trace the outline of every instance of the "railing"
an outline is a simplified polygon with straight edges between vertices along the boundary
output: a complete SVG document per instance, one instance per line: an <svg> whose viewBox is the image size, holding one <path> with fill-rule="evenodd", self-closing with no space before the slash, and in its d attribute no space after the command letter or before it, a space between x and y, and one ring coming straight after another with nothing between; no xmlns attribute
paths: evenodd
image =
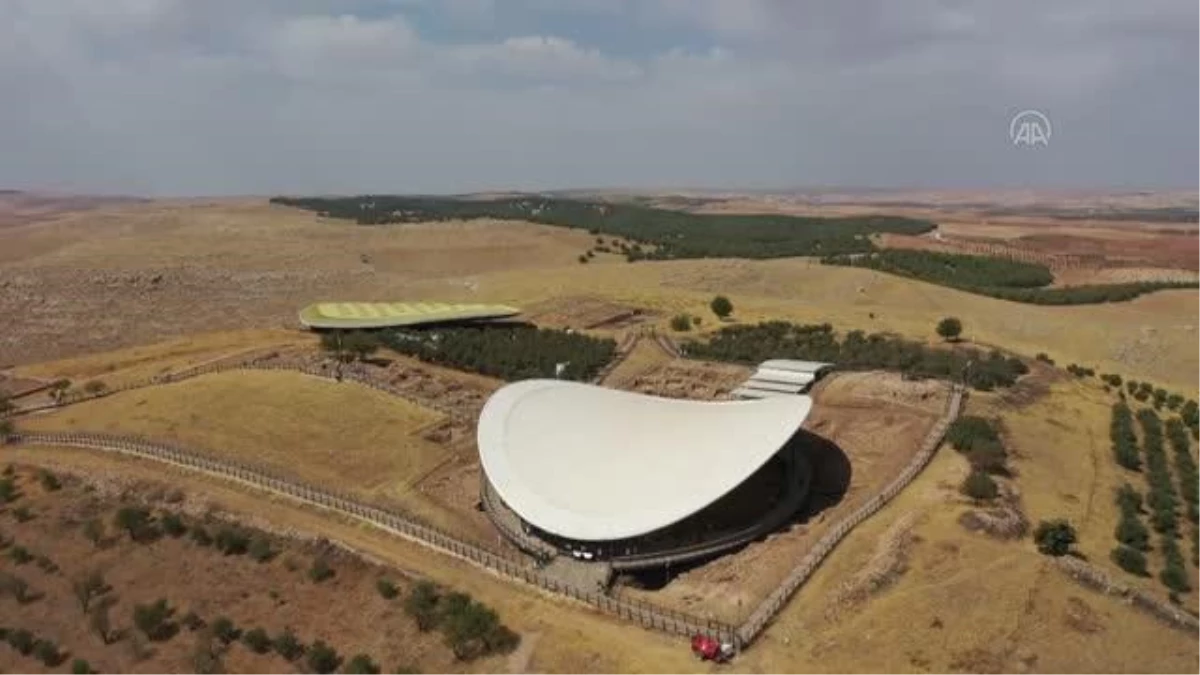
<svg viewBox="0 0 1200 675"><path fill-rule="evenodd" d="M885 489L839 523L822 537L813 548L774 591L765 598L738 629L738 640L740 644L747 645L757 638L799 588L810 577L829 554L853 528L878 511L915 478L929 462L940 445L949 426L960 412L963 393L961 386L954 385L943 416L929 432L919 452L901 474L896 477Z"/></svg>
<svg viewBox="0 0 1200 675"><path fill-rule="evenodd" d="M523 560L504 556L463 541L434 527L415 521L405 514L358 502L350 497L277 475L267 470L239 462L215 458L190 450L134 438L84 433L22 433L7 438L8 442L36 445L53 445L91 448L160 461L208 473L278 494L359 520L416 543L466 561L507 578L576 600L602 611L651 629L687 636L703 633L737 645L737 632L733 626L638 601L619 599L573 587L543 573Z"/></svg>

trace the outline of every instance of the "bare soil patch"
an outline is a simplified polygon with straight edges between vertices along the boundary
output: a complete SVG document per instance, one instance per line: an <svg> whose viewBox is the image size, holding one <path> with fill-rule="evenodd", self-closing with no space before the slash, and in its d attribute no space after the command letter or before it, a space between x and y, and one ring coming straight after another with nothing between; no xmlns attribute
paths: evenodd
<svg viewBox="0 0 1200 675"><path fill-rule="evenodd" d="M911 461L926 434L940 416L948 393L943 383L903 381L897 374L871 372L834 374L814 394L815 407L804 426L809 457L815 471L811 500L790 526L736 552L678 573L658 591L621 588L620 593L731 622L739 622L777 585L826 531L877 493Z"/></svg>

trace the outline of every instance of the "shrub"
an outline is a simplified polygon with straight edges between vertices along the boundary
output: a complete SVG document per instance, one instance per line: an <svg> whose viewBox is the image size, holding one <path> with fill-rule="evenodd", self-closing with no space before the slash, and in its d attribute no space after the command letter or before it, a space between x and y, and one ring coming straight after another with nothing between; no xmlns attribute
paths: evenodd
<svg viewBox="0 0 1200 675"><path fill-rule="evenodd" d="M230 526L226 526L219 529L217 534L214 540L216 548L221 551L224 555L240 555L247 552L249 544L249 537L245 532L238 528Z"/></svg>
<svg viewBox="0 0 1200 675"><path fill-rule="evenodd" d="M360 653L352 657L347 663L343 672L350 674L367 675L374 675L380 673L380 669L378 665L372 661L368 655Z"/></svg>
<svg viewBox="0 0 1200 675"><path fill-rule="evenodd" d="M710 305L710 309L718 318L723 320L729 317L732 313L734 309L732 302L726 296L718 295L711 300Z"/></svg>
<svg viewBox="0 0 1200 675"><path fill-rule="evenodd" d="M61 483L55 474L50 471L45 469L38 470L38 478L44 490L51 491L58 491L61 487Z"/></svg>
<svg viewBox="0 0 1200 675"><path fill-rule="evenodd" d="M12 509L12 513L17 522L22 523L32 520L34 516L27 506L21 505L23 506L16 507Z"/></svg>
<svg viewBox="0 0 1200 675"><path fill-rule="evenodd" d="M190 537L193 542L200 546L205 547L212 545L213 541L211 536L203 525L197 524L190 529Z"/></svg>
<svg viewBox="0 0 1200 675"><path fill-rule="evenodd" d="M399 591L394 583L389 580L384 578L379 578L376 583L376 588L380 596L388 600L396 598Z"/></svg>
<svg viewBox="0 0 1200 675"><path fill-rule="evenodd" d="M1035 357L1036 360L1043 362L1051 366L1055 366L1055 361L1047 354L1043 352L1039 352Z"/></svg>
<svg viewBox="0 0 1200 675"><path fill-rule="evenodd" d="M190 610L181 618L181 624L190 631L195 631L205 627L206 623L195 610Z"/></svg>
<svg viewBox="0 0 1200 675"><path fill-rule="evenodd" d="M958 339L962 333L963 327L961 322L958 318L952 317L945 317L936 325L936 331L939 336L948 341L954 341Z"/></svg>
<svg viewBox="0 0 1200 675"><path fill-rule="evenodd" d="M289 661L294 661L300 657L305 651L305 647L298 639L291 629L286 629L273 639L273 646L277 654Z"/></svg>
<svg viewBox="0 0 1200 675"><path fill-rule="evenodd" d="M33 559L33 555L26 549L23 546L15 545L10 548L9 555L10 559L17 565L22 565L27 563Z"/></svg>
<svg viewBox="0 0 1200 675"><path fill-rule="evenodd" d="M275 556L275 552L272 548L270 542L266 537L258 536L252 539L249 545L248 550L249 555L256 561L260 563L264 563L269 561Z"/></svg>
<svg viewBox="0 0 1200 675"><path fill-rule="evenodd" d="M1126 546L1119 546L1111 552L1111 559L1120 567L1127 572L1140 576L1148 576L1146 558L1142 551Z"/></svg>
<svg viewBox="0 0 1200 675"><path fill-rule="evenodd" d="M0 479L0 504L5 504L13 502L19 497L19 493L11 476Z"/></svg>
<svg viewBox="0 0 1200 675"><path fill-rule="evenodd" d="M323 557L318 556L313 562L309 570L308 575L311 581L315 583L319 583L328 579L335 575L334 571Z"/></svg>
<svg viewBox="0 0 1200 675"><path fill-rule="evenodd" d="M963 494L973 499L980 500L989 500L995 498L998 494L998 487L995 481L988 473L978 470L973 469L961 485L960 490Z"/></svg>
<svg viewBox="0 0 1200 675"><path fill-rule="evenodd" d="M241 636L242 632L230 618L222 616L212 622L211 626L212 634L218 639L225 644L230 644L235 641Z"/></svg>
<svg viewBox="0 0 1200 675"><path fill-rule="evenodd" d="M1034 539L1039 552L1051 556L1061 556L1067 554L1072 546L1077 540L1076 530L1066 520L1060 519L1040 521L1034 533Z"/></svg>
<svg viewBox="0 0 1200 675"><path fill-rule="evenodd" d="M672 330L679 332L685 332L690 330L692 326L692 321L690 316L686 314L676 314L670 321L670 326Z"/></svg>
<svg viewBox="0 0 1200 675"><path fill-rule="evenodd" d="M105 644L109 644L114 637L111 625L111 620L109 612L110 606L108 602L101 601L93 606L89 613L89 629L95 633L102 641Z"/></svg>
<svg viewBox="0 0 1200 675"><path fill-rule="evenodd" d="M76 658L72 661L71 668L71 672L75 675L90 675L93 671L89 662L83 659Z"/></svg>
<svg viewBox="0 0 1200 675"><path fill-rule="evenodd" d="M126 531L132 541L140 541L148 538L151 533L151 514L147 509L139 507L122 507L117 513L114 520L116 527Z"/></svg>
<svg viewBox="0 0 1200 675"><path fill-rule="evenodd" d="M94 547L99 545L104 537L104 528L103 523L98 519L94 518L87 521L83 527L83 535L91 542Z"/></svg>
<svg viewBox="0 0 1200 675"><path fill-rule="evenodd" d="M580 254L577 259L580 264L587 264L589 259L587 255L583 254Z"/></svg>
<svg viewBox="0 0 1200 675"><path fill-rule="evenodd" d="M255 628L243 634L241 639L244 644L254 652L259 654L263 654L269 651L272 646L272 642L266 631L261 628Z"/></svg>
<svg viewBox="0 0 1200 675"><path fill-rule="evenodd" d="M100 570L93 570L72 582L73 593L83 613L87 613L92 601L106 591L108 586Z"/></svg>
<svg viewBox="0 0 1200 675"><path fill-rule="evenodd" d="M974 443L966 455L973 469L991 474L1008 475L1007 454L1001 442L990 440L982 440Z"/></svg>
<svg viewBox="0 0 1200 675"><path fill-rule="evenodd" d="M160 516L160 521L163 531L171 537L177 538L187 533L187 527L181 517L177 514L169 512L165 512Z"/></svg>
<svg viewBox="0 0 1200 675"><path fill-rule="evenodd" d="M415 619L419 630L426 631L436 628L438 620L437 608L439 597L436 587L428 581L420 581L412 587L404 604L405 611Z"/></svg>
<svg viewBox="0 0 1200 675"><path fill-rule="evenodd" d="M34 646L33 652L35 657L48 667L53 667L58 665L66 657L60 651L55 643L44 638L37 641Z"/></svg>
<svg viewBox="0 0 1200 675"><path fill-rule="evenodd" d="M333 673L343 661L337 651L323 641L317 639L308 650L306 656L306 663L311 672L322 674Z"/></svg>
<svg viewBox="0 0 1200 675"><path fill-rule="evenodd" d="M151 641L161 641L166 640L173 636L176 628L169 619L173 611L169 606L166 599L161 598L153 603L146 605L140 604L134 605L133 616L135 626Z"/></svg>
<svg viewBox="0 0 1200 675"><path fill-rule="evenodd" d="M946 434L946 440L957 450L961 452L969 452L976 443L984 443L988 442L999 443L999 435L990 421L982 417L970 415L957 417L949 427Z"/></svg>
<svg viewBox="0 0 1200 675"><path fill-rule="evenodd" d="M13 629L8 632L7 639L8 643L13 649L26 656L30 655L33 651L36 642L33 634L29 631L25 629Z"/></svg>
<svg viewBox="0 0 1200 675"><path fill-rule="evenodd" d="M17 575L5 572L0 572L0 591L9 594L20 604L24 604L30 601L33 597L30 593L30 588L28 582Z"/></svg>

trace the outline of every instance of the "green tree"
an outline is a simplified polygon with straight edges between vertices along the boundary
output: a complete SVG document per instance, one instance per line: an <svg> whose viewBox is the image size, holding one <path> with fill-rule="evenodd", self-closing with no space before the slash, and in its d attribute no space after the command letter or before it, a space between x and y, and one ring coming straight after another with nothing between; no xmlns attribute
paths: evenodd
<svg viewBox="0 0 1200 675"><path fill-rule="evenodd" d="M35 657L48 667L53 667L58 665L65 657L54 642L44 638L36 641L33 652Z"/></svg>
<svg viewBox="0 0 1200 675"><path fill-rule="evenodd" d="M720 319L723 320L727 318L733 313L734 309L732 302L726 296L718 295L711 300L710 307L711 311Z"/></svg>
<svg viewBox="0 0 1200 675"><path fill-rule="evenodd" d="M1119 546L1112 551L1111 556L1112 561L1127 572L1140 576L1148 576L1146 556L1141 551L1127 546Z"/></svg>
<svg viewBox="0 0 1200 675"><path fill-rule="evenodd" d="M679 332L685 332L690 330L692 326L691 318L686 314L676 314L670 321L670 326L672 330Z"/></svg>
<svg viewBox="0 0 1200 675"><path fill-rule="evenodd" d="M960 489L963 494L973 499L980 500L989 500L995 498L998 494L998 487L995 481L988 473L979 470L973 469L962 483Z"/></svg>
<svg viewBox="0 0 1200 675"><path fill-rule="evenodd" d="M1115 536L1118 541L1125 546L1140 551L1149 551L1149 530L1135 517L1122 517L1115 530Z"/></svg>
<svg viewBox="0 0 1200 675"><path fill-rule="evenodd" d="M251 540L248 550L249 555L256 561L260 563L264 563L269 561L274 557L275 553L269 540L263 536L256 536Z"/></svg>
<svg viewBox="0 0 1200 675"><path fill-rule="evenodd" d="M1041 520L1034 533L1034 540L1040 553L1052 556L1059 556L1066 555L1077 540L1076 531L1068 521L1061 519Z"/></svg>
<svg viewBox="0 0 1200 675"><path fill-rule="evenodd" d="M344 347L350 355L360 361L366 360L378 350L380 346L379 338L374 334L364 331L353 331L345 335L343 342Z"/></svg>
<svg viewBox="0 0 1200 675"><path fill-rule="evenodd" d="M945 317L936 325L936 331L939 336L948 341L957 341L961 335L963 328L962 321L955 317Z"/></svg>
<svg viewBox="0 0 1200 675"><path fill-rule="evenodd" d="M163 531L171 537L177 538L187 533L187 527L180 515L170 512L163 512L159 518Z"/></svg>
<svg viewBox="0 0 1200 675"><path fill-rule="evenodd" d="M88 661L78 658L77 658L72 661L71 668L71 672L75 675L90 675L94 671Z"/></svg>

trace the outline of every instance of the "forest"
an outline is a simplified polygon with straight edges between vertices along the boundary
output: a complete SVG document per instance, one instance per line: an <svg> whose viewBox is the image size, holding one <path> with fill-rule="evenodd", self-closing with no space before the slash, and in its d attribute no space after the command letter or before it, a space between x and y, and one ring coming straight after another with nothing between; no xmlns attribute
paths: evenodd
<svg viewBox="0 0 1200 675"><path fill-rule="evenodd" d="M1167 289L1197 288L1196 282L1137 282L1048 288L1055 278L1049 268L1041 264L991 257L916 250L887 249L863 254L839 254L822 257L821 263L829 265L862 267L1000 299L1030 304L1053 305L1073 305L1128 301L1147 293Z"/></svg>
<svg viewBox="0 0 1200 675"><path fill-rule="evenodd" d="M486 200L378 195L323 198L273 197L271 203L313 211L324 217L352 220L364 225L486 218L523 221L577 229L627 239L635 244L626 254L629 261L709 257L770 258L863 253L876 250L869 237L877 233L919 234L933 230L934 223L902 217L878 215L828 218L778 215L729 215L697 214L638 205L544 198L532 196Z"/></svg>
<svg viewBox="0 0 1200 675"><path fill-rule="evenodd" d="M753 365L769 359L782 358L834 362L842 370L860 370L881 369L898 371L911 378L962 379L973 388L984 392L1011 385L1029 369L1019 358L1005 356L997 350L986 353L967 348L950 350L930 347L922 343L882 334L867 334L860 330L849 331L840 340L829 324L800 325L782 321L771 321L752 325L726 326L710 336L708 340L682 343L681 348L688 357Z"/></svg>
<svg viewBox="0 0 1200 675"><path fill-rule="evenodd" d="M462 327L422 331L404 330L382 331L379 340L390 349L431 363L475 372L509 381L533 378L555 378L557 364L566 363L560 379L589 381L615 356L616 346L615 341L565 331L527 326L508 327Z"/></svg>

